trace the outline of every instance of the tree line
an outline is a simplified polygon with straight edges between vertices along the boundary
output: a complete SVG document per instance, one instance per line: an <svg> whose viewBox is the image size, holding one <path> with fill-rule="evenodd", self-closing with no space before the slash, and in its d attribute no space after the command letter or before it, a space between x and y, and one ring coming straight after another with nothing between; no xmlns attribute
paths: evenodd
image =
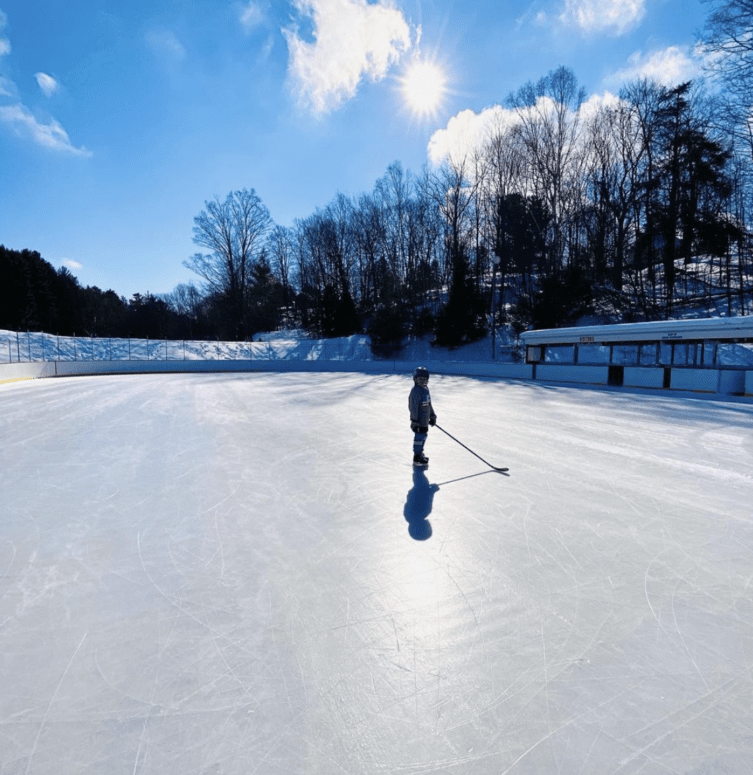
<svg viewBox="0 0 753 775"><path fill-rule="evenodd" d="M328 205L289 227L276 226L254 190L236 191L211 203L195 220L194 241L211 252L196 254L185 263L205 281L203 294L180 286L169 300L174 308L196 315L209 304L226 338L245 338L257 331L292 324L325 337L366 330L379 347L396 347L406 334L432 334L438 344L454 346L481 336L491 327L509 323L515 330L571 324L585 315L608 320L647 320L673 317L679 305L694 305L724 314L753 309L753 258L750 223L752 150L716 121L718 102L687 82L670 89L645 80L627 85L615 101L588 105L572 71L563 67L509 96L504 117L478 148L415 176L394 162L370 193L355 197L338 194Z"/></svg>
<svg viewBox="0 0 753 775"><path fill-rule="evenodd" d="M47 333L69 336L132 337L185 339L191 332L190 321L177 314L166 301L151 294L135 294L129 301L111 290L103 291L95 286L82 287L76 277L65 267L56 269L35 250L12 250L0 244L0 329L20 331L43 331Z"/></svg>
<svg viewBox="0 0 753 775"><path fill-rule="evenodd" d="M129 302L110 291L81 287L67 270L41 269L38 254L0 251L0 277L14 277L16 302L0 299L0 328L42 327L50 331L181 338L245 340L262 331L294 326L323 337L368 332L377 351L390 353L409 335L431 335L438 345L457 346L504 324L515 331L571 324L582 319L622 321L672 318L690 305L713 314L749 313L753 307L753 247L750 212L753 201L753 52L753 0L719 0L708 21L704 41L719 89L705 91L703 82L666 87L644 79L629 83L614 100L587 100L572 70L562 67L510 94L482 142L414 175L395 161L369 192L354 197L338 193L330 203L289 227L276 225L254 189L243 189L210 201L194 220L193 237L199 251L183 263L201 278L201 285L185 284L160 297L135 295Z"/></svg>

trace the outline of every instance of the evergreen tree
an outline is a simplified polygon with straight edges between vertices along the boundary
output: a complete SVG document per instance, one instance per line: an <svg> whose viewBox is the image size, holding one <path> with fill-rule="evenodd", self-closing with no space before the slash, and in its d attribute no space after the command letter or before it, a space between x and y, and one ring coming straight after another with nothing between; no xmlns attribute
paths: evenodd
<svg viewBox="0 0 753 775"><path fill-rule="evenodd" d="M485 299L479 294L469 273L468 262L463 250L459 249L454 259L451 284L447 302L442 308L437 318L435 345L454 347L480 339L485 334L485 324L484 315L486 308Z"/></svg>
<svg viewBox="0 0 753 775"><path fill-rule="evenodd" d="M655 207L666 290L665 316L669 317L673 312L678 263L690 264L699 249L711 250L713 255L723 255L728 248L729 232L726 220L721 215L720 203L730 196L731 184L725 168L732 154L708 136L707 131L697 116L689 99L691 83L688 82L661 92L657 114L657 136L659 162L655 187L658 200Z"/></svg>

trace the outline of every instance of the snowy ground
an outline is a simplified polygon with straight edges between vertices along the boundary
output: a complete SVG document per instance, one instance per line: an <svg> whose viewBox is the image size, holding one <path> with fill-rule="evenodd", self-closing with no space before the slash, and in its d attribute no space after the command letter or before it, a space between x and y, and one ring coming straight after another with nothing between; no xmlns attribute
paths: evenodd
<svg viewBox="0 0 753 775"><path fill-rule="evenodd" d="M509 477L495 473L435 428L428 437L429 471L413 473L406 405L410 381L402 376L286 374L83 377L0 385L0 677L0 773L206 774L541 773L667 773L749 775L753 767L753 407L748 403L445 377L431 379L432 394L441 425L495 465L510 465Z"/></svg>

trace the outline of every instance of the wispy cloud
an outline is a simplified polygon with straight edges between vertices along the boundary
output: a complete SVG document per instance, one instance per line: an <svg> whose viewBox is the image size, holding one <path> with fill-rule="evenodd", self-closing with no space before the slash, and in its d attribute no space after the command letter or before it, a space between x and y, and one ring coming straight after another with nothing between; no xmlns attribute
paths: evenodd
<svg viewBox="0 0 753 775"><path fill-rule="evenodd" d="M83 265L77 261L70 259L64 259L62 263L67 268L73 270L79 270L83 268Z"/></svg>
<svg viewBox="0 0 753 775"><path fill-rule="evenodd" d="M313 23L312 41L302 38L298 25L283 30L289 49L289 78L303 105L320 115L335 110L344 102L354 96L364 76L375 82L385 77L390 67L398 61L403 53L411 48L411 29L401 11L385 0L374 4L361 0L293 0L301 15Z"/></svg>
<svg viewBox="0 0 753 775"><path fill-rule="evenodd" d="M7 25L7 17L4 12L0 8L0 57L9 54L11 50L10 43L3 33L3 31Z"/></svg>
<svg viewBox="0 0 753 775"><path fill-rule="evenodd" d="M275 35L273 31L274 27L269 15L269 5L268 0L246 0L241 4L237 4L238 19L244 33L249 36L260 31L266 32L265 38L258 51L257 61L261 66L268 61L275 44Z"/></svg>
<svg viewBox="0 0 753 775"><path fill-rule="evenodd" d="M11 50L10 42L5 36L3 31L7 25L7 17L1 9L0 11L0 58L9 55ZM0 97L15 97L17 89L12 80L4 76L0 72Z"/></svg>
<svg viewBox="0 0 753 775"><path fill-rule="evenodd" d="M0 97L10 97L15 98L17 94L17 89L15 83L9 79L1 75L0 76Z"/></svg>
<svg viewBox="0 0 753 775"><path fill-rule="evenodd" d="M668 87L672 87L701 75L702 69L702 58L699 51L692 50L686 46L672 46L648 53L637 51L628 58L627 66L605 80L610 86L617 86L635 80L646 78Z"/></svg>
<svg viewBox="0 0 753 775"><path fill-rule="evenodd" d="M40 89L46 97L50 97L59 90L59 85L56 79L46 73L40 72L35 74L35 78Z"/></svg>
<svg viewBox="0 0 753 775"><path fill-rule="evenodd" d="M10 104L0 105L0 125L4 125L19 136L28 138L38 145L51 150L87 158L92 155L87 149L73 145L67 133L60 123L51 117L47 121L38 119L22 101L17 85L9 78L0 74L0 97L12 100ZM38 86L45 95L49 97L59 89L59 84L53 77L39 71L35 76ZM6 15L0 9L0 57L10 54L10 42L2 35L7 23Z"/></svg>
<svg viewBox="0 0 753 775"><path fill-rule="evenodd" d="M149 30L145 35L146 42L154 54L161 58L174 62L184 60L187 55L186 49L174 33L168 30Z"/></svg>
<svg viewBox="0 0 753 775"><path fill-rule="evenodd" d="M244 31L249 32L266 23L267 17L265 9L258 0L250 0L240 7L239 19Z"/></svg>
<svg viewBox="0 0 753 775"><path fill-rule="evenodd" d="M78 156L91 156L91 152L84 148L77 148L72 144L68 135L61 125L54 119L50 119L47 123L37 120L28 108L21 104L5 106L0 106L0 123L7 125L19 135L29 137L38 144L51 150L64 152Z"/></svg>
<svg viewBox="0 0 753 775"><path fill-rule="evenodd" d="M565 0L565 8L560 17L560 21L569 26L575 27L587 34L598 33L602 32L617 35L622 35L638 26L645 15L646 10L645 5L647 0Z"/></svg>

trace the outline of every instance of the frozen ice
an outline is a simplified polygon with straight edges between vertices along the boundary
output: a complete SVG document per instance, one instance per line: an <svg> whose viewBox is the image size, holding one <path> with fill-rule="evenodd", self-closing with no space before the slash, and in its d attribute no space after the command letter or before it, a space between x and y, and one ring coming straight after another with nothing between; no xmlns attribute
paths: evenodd
<svg viewBox="0 0 753 775"><path fill-rule="evenodd" d="M455 377L433 377L430 386L440 425L496 466L510 466L509 476L498 474L434 428L427 439L428 471L414 471L407 405L410 378L395 375L260 373L245 375L138 375L39 380L0 386L0 677L0 773L215 774L420 774L665 773L748 775L753 769L753 406L749 403L676 394L599 390Z"/></svg>

